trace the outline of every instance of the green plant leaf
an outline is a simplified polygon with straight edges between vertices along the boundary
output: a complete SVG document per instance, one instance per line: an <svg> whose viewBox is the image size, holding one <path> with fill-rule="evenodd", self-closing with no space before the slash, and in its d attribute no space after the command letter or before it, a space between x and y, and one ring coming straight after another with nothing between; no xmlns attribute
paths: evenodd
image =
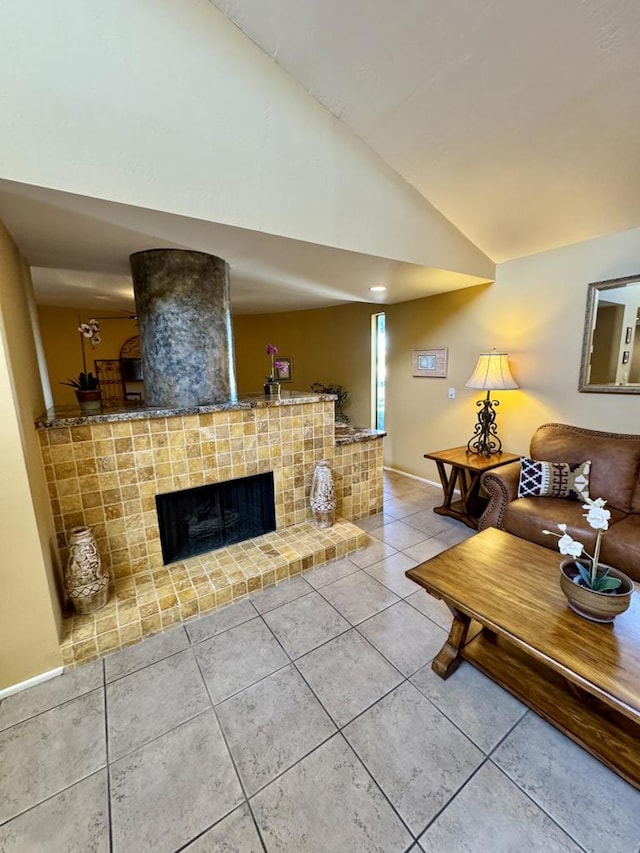
<svg viewBox="0 0 640 853"><path fill-rule="evenodd" d="M592 589L591 578L590 573L585 566L583 566L580 562L576 561L575 564L578 570L581 579L584 585Z"/></svg>
<svg viewBox="0 0 640 853"><path fill-rule="evenodd" d="M617 578L603 576L605 577L599 577L596 583L596 591L602 591L611 590L619 588L622 584L621 580Z"/></svg>
<svg viewBox="0 0 640 853"><path fill-rule="evenodd" d="M69 377L68 376L67 381L63 381L59 384L63 384L72 387L76 389L81 388L81 386L79 380Z"/></svg>

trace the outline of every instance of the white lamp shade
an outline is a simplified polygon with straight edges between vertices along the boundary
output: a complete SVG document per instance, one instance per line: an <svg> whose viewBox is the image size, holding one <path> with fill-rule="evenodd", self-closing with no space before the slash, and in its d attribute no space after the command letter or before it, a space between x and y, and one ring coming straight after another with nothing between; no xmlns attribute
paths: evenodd
<svg viewBox="0 0 640 853"><path fill-rule="evenodd" d="M519 387L511 374L508 361L508 354L493 351L480 354L474 373L465 385L470 388L488 390L500 390L515 389Z"/></svg>

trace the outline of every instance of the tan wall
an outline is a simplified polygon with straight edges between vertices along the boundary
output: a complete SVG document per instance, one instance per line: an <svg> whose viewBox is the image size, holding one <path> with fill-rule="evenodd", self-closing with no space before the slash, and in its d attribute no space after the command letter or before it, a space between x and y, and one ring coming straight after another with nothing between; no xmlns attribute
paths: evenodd
<svg viewBox="0 0 640 853"><path fill-rule="evenodd" d="M371 317L381 308L367 304L349 304L312 311L289 312L267 315L234 315L233 320L237 385L240 394L261 391L264 380L270 369L270 361L265 351L268 343L277 344L280 355L293 357L293 381L282 385L283 389L306 391L312 382L320 381L326 384L341 384L351 393L346 409L352 424L369 427L371 419ZM48 373L55 405L72 405L75 401L73 389L60 383L68 377L76 377L82 368L81 346L77 329L79 316L84 321L97 314L82 308L66 308L39 306L38 313ZM92 370L94 358L118 358L122 342L139 332L134 321L124 319L120 321L105 321L101 323L101 343L96 349L86 346L87 367Z"/></svg>
<svg viewBox="0 0 640 853"><path fill-rule="evenodd" d="M354 424L370 426L371 315L383 309L387 317L387 396L385 465L437 481L436 465L422 458L425 452L466 444L476 422L476 404L485 394L465 388L480 352L494 348L508 350L514 375L521 389L491 395L499 400L498 429L506 450L527 454L531 434L541 422L558 421L599 429L637 433L640 427L640 398L632 395L581 394L577 391L588 283L638 273L640 266L640 230L634 230L531 256L499 265L495 283L390 306L355 304L320 310L234 318L238 383L241 392L257 391L268 369L266 343L277 343L282 354L294 356L294 387L302 391L314 380L342 383L352 393L349 413ZM412 349L448 347L448 375L445 379L412 378ZM450 386L457 390L453 401L447 395Z"/></svg>
<svg viewBox="0 0 640 853"><path fill-rule="evenodd" d="M371 316L381 310L377 305L357 303L316 310L260 315L236 315L233 320L237 379L239 393L249 393L261 390L265 376L269 373L270 361L265 351L268 344L277 345L280 355L292 357L294 370L292 383L283 383L283 387L306 392L313 381L342 385L351 393L345 411L353 425L368 427L371 421Z"/></svg>
<svg viewBox="0 0 640 853"><path fill-rule="evenodd" d="M68 405L75 404L76 400L73 388L60 384L69 377L76 378L82 369L82 353L80 336L77 330L79 317L82 322L86 322L91 316L100 319L100 313L82 308L67 308L47 306L38 306L38 314L47 367L53 399L55 405ZM94 359L119 359L121 345L129 338L138 334L138 328L135 321L125 318L100 322L100 333L102 340L99 346L92 348L89 342L85 342L85 352L88 371L95 372Z"/></svg>
<svg viewBox="0 0 640 853"><path fill-rule="evenodd" d="M0 540L2 544L2 559L0 563L0 689L15 684L60 665L59 634L61 615L57 589L57 568L54 561L55 538L36 432L32 423L45 406L39 375L36 348L30 318L32 291L28 269L8 234L0 222L0 394L3 401L3 415L0 419L0 444L2 451L2 469L0 475Z"/></svg>
<svg viewBox="0 0 640 853"><path fill-rule="evenodd" d="M640 266L640 230L632 230L498 265L496 283L421 300L389 306L387 310L388 350L386 465L437 481L435 465L422 458L425 452L466 444L475 424L475 404L485 393L464 388L480 352L494 348L509 351L512 371L521 389L491 394L499 400L498 429L506 450L527 454L530 436L539 424L553 420L591 428L636 433L640 430L640 397L631 395L583 394L577 391L588 283L638 273ZM447 379L413 378L411 368L412 349L443 346L449 348L449 366ZM456 388L456 399L448 400L447 388Z"/></svg>

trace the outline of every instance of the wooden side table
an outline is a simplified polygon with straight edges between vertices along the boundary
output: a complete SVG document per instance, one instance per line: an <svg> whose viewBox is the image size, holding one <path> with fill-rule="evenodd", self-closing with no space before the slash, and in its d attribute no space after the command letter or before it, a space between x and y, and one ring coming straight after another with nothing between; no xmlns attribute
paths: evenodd
<svg viewBox="0 0 640 853"><path fill-rule="evenodd" d="M424 454L424 458L434 460L436 463L444 494L444 504L433 509L435 513L455 518L462 521L473 529L477 529L479 520L488 502L479 495L480 477L483 472L520 459L519 455L503 451L489 457L469 453L465 446ZM453 500L454 491L457 487L460 493L460 500ZM450 472L445 468L451 466Z"/></svg>

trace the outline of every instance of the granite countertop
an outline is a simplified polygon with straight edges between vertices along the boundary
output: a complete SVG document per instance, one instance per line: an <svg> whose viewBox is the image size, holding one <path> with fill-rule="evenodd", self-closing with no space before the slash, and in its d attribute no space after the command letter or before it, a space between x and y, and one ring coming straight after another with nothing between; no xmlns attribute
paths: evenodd
<svg viewBox="0 0 640 853"><path fill-rule="evenodd" d="M147 407L136 401L120 404L103 404L99 412L83 412L76 406L52 407L34 422L37 429L44 429L138 420L226 411L235 411L321 402L328 402L337 400L336 395L293 391L281 391L278 397L258 393L242 395L235 401L198 406L178 408L163 408Z"/></svg>
<svg viewBox="0 0 640 853"><path fill-rule="evenodd" d="M377 430L348 425L349 424L335 423L335 445L345 445L384 438L387 434L386 431Z"/></svg>
<svg viewBox="0 0 640 853"><path fill-rule="evenodd" d="M65 427L139 420L226 411L236 411L310 403L336 401L336 395L282 390L279 397L271 397L259 393L242 395L236 401L209 405L170 409L146 407L137 401L116 405L104 404L99 412L83 412L76 406L53 407L34 422L37 429L52 429ZM387 432L339 423L335 423L335 445L344 445L380 439L386 436Z"/></svg>

